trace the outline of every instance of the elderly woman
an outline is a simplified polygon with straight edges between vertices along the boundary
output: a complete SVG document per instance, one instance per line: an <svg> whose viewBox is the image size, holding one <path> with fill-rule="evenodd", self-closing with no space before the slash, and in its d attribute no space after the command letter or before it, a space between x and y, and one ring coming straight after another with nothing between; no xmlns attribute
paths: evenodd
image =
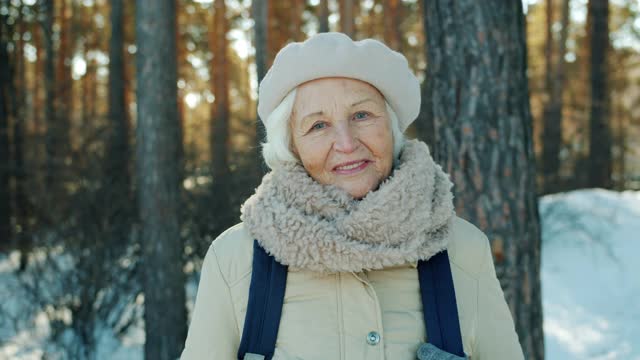
<svg viewBox="0 0 640 360"><path fill-rule="evenodd" d="M487 237L478 229L454 214L450 178L433 160L425 143L403 138L403 132L418 115L420 104L419 82L409 68L405 57L373 39L354 42L342 33L324 33L282 48L260 86L258 112L268 131L262 154L271 171L242 208L241 223L225 231L213 242L205 258L192 319L182 359L340 359L351 360L392 359L396 360L435 359L513 360L523 358L511 315L495 273Z"/></svg>

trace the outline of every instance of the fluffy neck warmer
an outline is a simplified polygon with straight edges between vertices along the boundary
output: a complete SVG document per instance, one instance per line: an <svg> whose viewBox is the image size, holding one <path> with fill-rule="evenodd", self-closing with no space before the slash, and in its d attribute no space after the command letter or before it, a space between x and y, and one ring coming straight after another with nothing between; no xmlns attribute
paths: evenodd
<svg viewBox="0 0 640 360"><path fill-rule="evenodd" d="M293 269L303 269L325 273L344 272L356 272L406 264L427 259L446 248L448 235L454 213L451 190L452 184L447 174L433 161L426 144L417 140L408 140L401 155L399 164L385 181L359 201L334 185L322 185L310 177L301 164L290 164L271 172L264 176L261 184L241 208L241 218L250 235L259 241L262 247L281 263Z"/></svg>

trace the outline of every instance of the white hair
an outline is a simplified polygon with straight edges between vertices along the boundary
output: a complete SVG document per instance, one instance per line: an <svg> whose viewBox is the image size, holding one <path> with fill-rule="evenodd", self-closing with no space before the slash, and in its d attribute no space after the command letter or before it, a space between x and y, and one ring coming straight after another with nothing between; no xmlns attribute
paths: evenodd
<svg viewBox="0 0 640 360"><path fill-rule="evenodd" d="M291 150L292 143L289 122L290 117L292 113L296 92L294 87L273 111L265 121L266 133L266 142L262 143L262 154L265 162L271 170L279 167L286 163L298 163L300 161ZM393 140L393 160L394 166L396 165L403 147L405 138L399 127L399 122L395 112L385 99L385 105L390 121Z"/></svg>

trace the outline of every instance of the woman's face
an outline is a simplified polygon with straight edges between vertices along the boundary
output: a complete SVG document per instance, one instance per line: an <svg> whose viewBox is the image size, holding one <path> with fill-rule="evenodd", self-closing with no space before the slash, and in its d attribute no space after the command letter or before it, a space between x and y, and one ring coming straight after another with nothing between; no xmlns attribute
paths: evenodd
<svg viewBox="0 0 640 360"><path fill-rule="evenodd" d="M354 198L362 198L370 191L375 189L391 172L393 156L393 141L389 118L386 110L384 98L375 87L365 82L347 78L323 78L310 81L298 86L290 123L294 153L298 156L307 172L319 183L335 185L346 191Z"/></svg>

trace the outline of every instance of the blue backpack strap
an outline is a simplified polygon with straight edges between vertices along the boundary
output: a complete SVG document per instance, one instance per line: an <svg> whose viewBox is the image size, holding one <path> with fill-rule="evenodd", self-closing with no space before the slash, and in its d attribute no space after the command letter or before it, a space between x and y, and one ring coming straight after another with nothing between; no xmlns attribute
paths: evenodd
<svg viewBox="0 0 640 360"><path fill-rule="evenodd" d="M238 355L238 360L251 359L262 359L271 360L274 353L284 298L287 275L287 267L279 263L260 246L257 240L254 240L254 246L253 265L250 286L248 304Z"/></svg>
<svg viewBox="0 0 640 360"><path fill-rule="evenodd" d="M426 261L419 261L418 266L419 278L423 307L423 314L427 332L428 342L445 351L460 356L464 357L455 293L447 250L437 254Z"/></svg>

